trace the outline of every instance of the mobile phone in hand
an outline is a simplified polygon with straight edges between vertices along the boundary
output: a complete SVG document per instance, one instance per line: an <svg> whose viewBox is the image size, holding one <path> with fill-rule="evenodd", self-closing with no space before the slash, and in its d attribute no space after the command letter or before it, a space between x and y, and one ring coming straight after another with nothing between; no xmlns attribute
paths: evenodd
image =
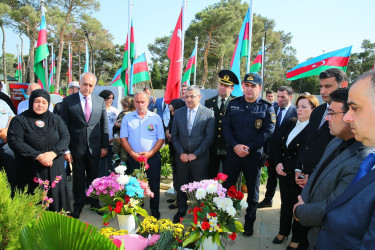
<svg viewBox="0 0 375 250"><path fill-rule="evenodd" d="M301 175L298 176L297 179L305 179L305 176L301 174Z"/></svg>

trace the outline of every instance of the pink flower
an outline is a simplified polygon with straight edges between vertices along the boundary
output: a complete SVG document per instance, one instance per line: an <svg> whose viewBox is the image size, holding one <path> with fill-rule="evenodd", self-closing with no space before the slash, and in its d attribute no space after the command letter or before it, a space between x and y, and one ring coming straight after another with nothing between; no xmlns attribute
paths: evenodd
<svg viewBox="0 0 375 250"><path fill-rule="evenodd" d="M150 166L148 165L150 164L145 164L144 168L145 166L145 170L148 170Z"/></svg>
<svg viewBox="0 0 375 250"><path fill-rule="evenodd" d="M137 160L139 161L137 162L141 162L147 164L147 158L145 156L141 155L142 156L139 156Z"/></svg>

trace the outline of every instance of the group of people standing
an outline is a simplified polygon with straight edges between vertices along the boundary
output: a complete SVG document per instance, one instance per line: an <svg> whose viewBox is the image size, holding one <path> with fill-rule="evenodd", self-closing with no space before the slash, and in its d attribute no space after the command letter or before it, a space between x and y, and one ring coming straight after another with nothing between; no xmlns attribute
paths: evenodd
<svg viewBox="0 0 375 250"><path fill-rule="evenodd" d="M72 216L78 219L85 203L89 202L94 210L101 207L96 199L85 199L85 188L96 178L113 171L112 157L115 152L126 163L128 175L140 166L138 160L139 156L147 157L150 168L146 171L153 196L150 202L151 215L159 219L160 181L161 159L159 151L165 143L169 143L173 164L174 186L177 191L177 203L169 208L178 208L173 220L175 224L185 216L188 208L186 195L179 188L186 183L215 177L219 171L229 176L223 184L226 189L236 184L242 171L248 190L244 229L244 236L252 236L257 208L272 207L272 201L278 181L281 195L280 230L272 242L280 245L292 231L292 237L287 249L370 249L374 244L374 222L375 197L370 190L374 184L374 173L375 157L372 153L375 145L375 133L372 128L375 124L375 70L360 76L349 91L346 74L341 70L333 68L320 73L320 93L324 103L320 105L316 97L308 93L298 96L295 107L292 103L293 96L291 88L282 85L277 92L277 103L261 99L262 79L258 74L246 74L242 82L243 96L234 98L230 93L240 81L232 71L224 70L219 72L218 94L201 104L201 92L198 86L183 86L182 99L176 99L167 104L163 98L155 99L146 90L121 100L123 110L120 114L112 105L114 97L113 93L105 90L98 96L91 94L97 82L93 73L83 73L78 83L70 85L72 93L63 100L55 114L49 112L50 98L46 91L39 89L30 92L29 108L16 116L6 102L0 100L1 118L0 129L1 159L12 185L22 187L28 185L31 191L34 186L33 177L52 180L57 176L62 176L62 181L50 193L54 201L51 210L71 210L65 174L64 160L73 166L73 192L74 200ZM268 178L265 199L258 204L261 167L265 164L263 159L267 159ZM14 168L10 167L12 160L6 157L12 150L15 156Z"/></svg>

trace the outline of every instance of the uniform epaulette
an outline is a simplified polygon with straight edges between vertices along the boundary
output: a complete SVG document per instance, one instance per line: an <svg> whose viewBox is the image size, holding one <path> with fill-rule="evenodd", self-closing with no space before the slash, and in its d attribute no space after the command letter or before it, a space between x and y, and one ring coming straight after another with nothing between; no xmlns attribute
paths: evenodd
<svg viewBox="0 0 375 250"><path fill-rule="evenodd" d="M232 99L231 100L231 101L236 100L242 97L243 96L239 96L235 97Z"/></svg>
<svg viewBox="0 0 375 250"><path fill-rule="evenodd" d="M266 104L270 106L272 106L272 103L268 102L267 100L261 99L259 100Z"/></svg>

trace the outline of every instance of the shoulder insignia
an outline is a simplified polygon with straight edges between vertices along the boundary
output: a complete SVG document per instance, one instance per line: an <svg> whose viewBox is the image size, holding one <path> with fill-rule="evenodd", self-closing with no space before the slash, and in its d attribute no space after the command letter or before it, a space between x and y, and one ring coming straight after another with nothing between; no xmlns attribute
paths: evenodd
<svg viewBox="0 0 375 250"><path fill-rule="evenodd" d="M271 103L264 99L260 99L262 102L268 105L272 106L272 103Z"/></svg>
<svg viewBox="0 0 375 250"><path fill-rule="evenodd" d="M271 117L271 122L275 124L276 124L276 113L272 112L270 113Z"/></svg>

